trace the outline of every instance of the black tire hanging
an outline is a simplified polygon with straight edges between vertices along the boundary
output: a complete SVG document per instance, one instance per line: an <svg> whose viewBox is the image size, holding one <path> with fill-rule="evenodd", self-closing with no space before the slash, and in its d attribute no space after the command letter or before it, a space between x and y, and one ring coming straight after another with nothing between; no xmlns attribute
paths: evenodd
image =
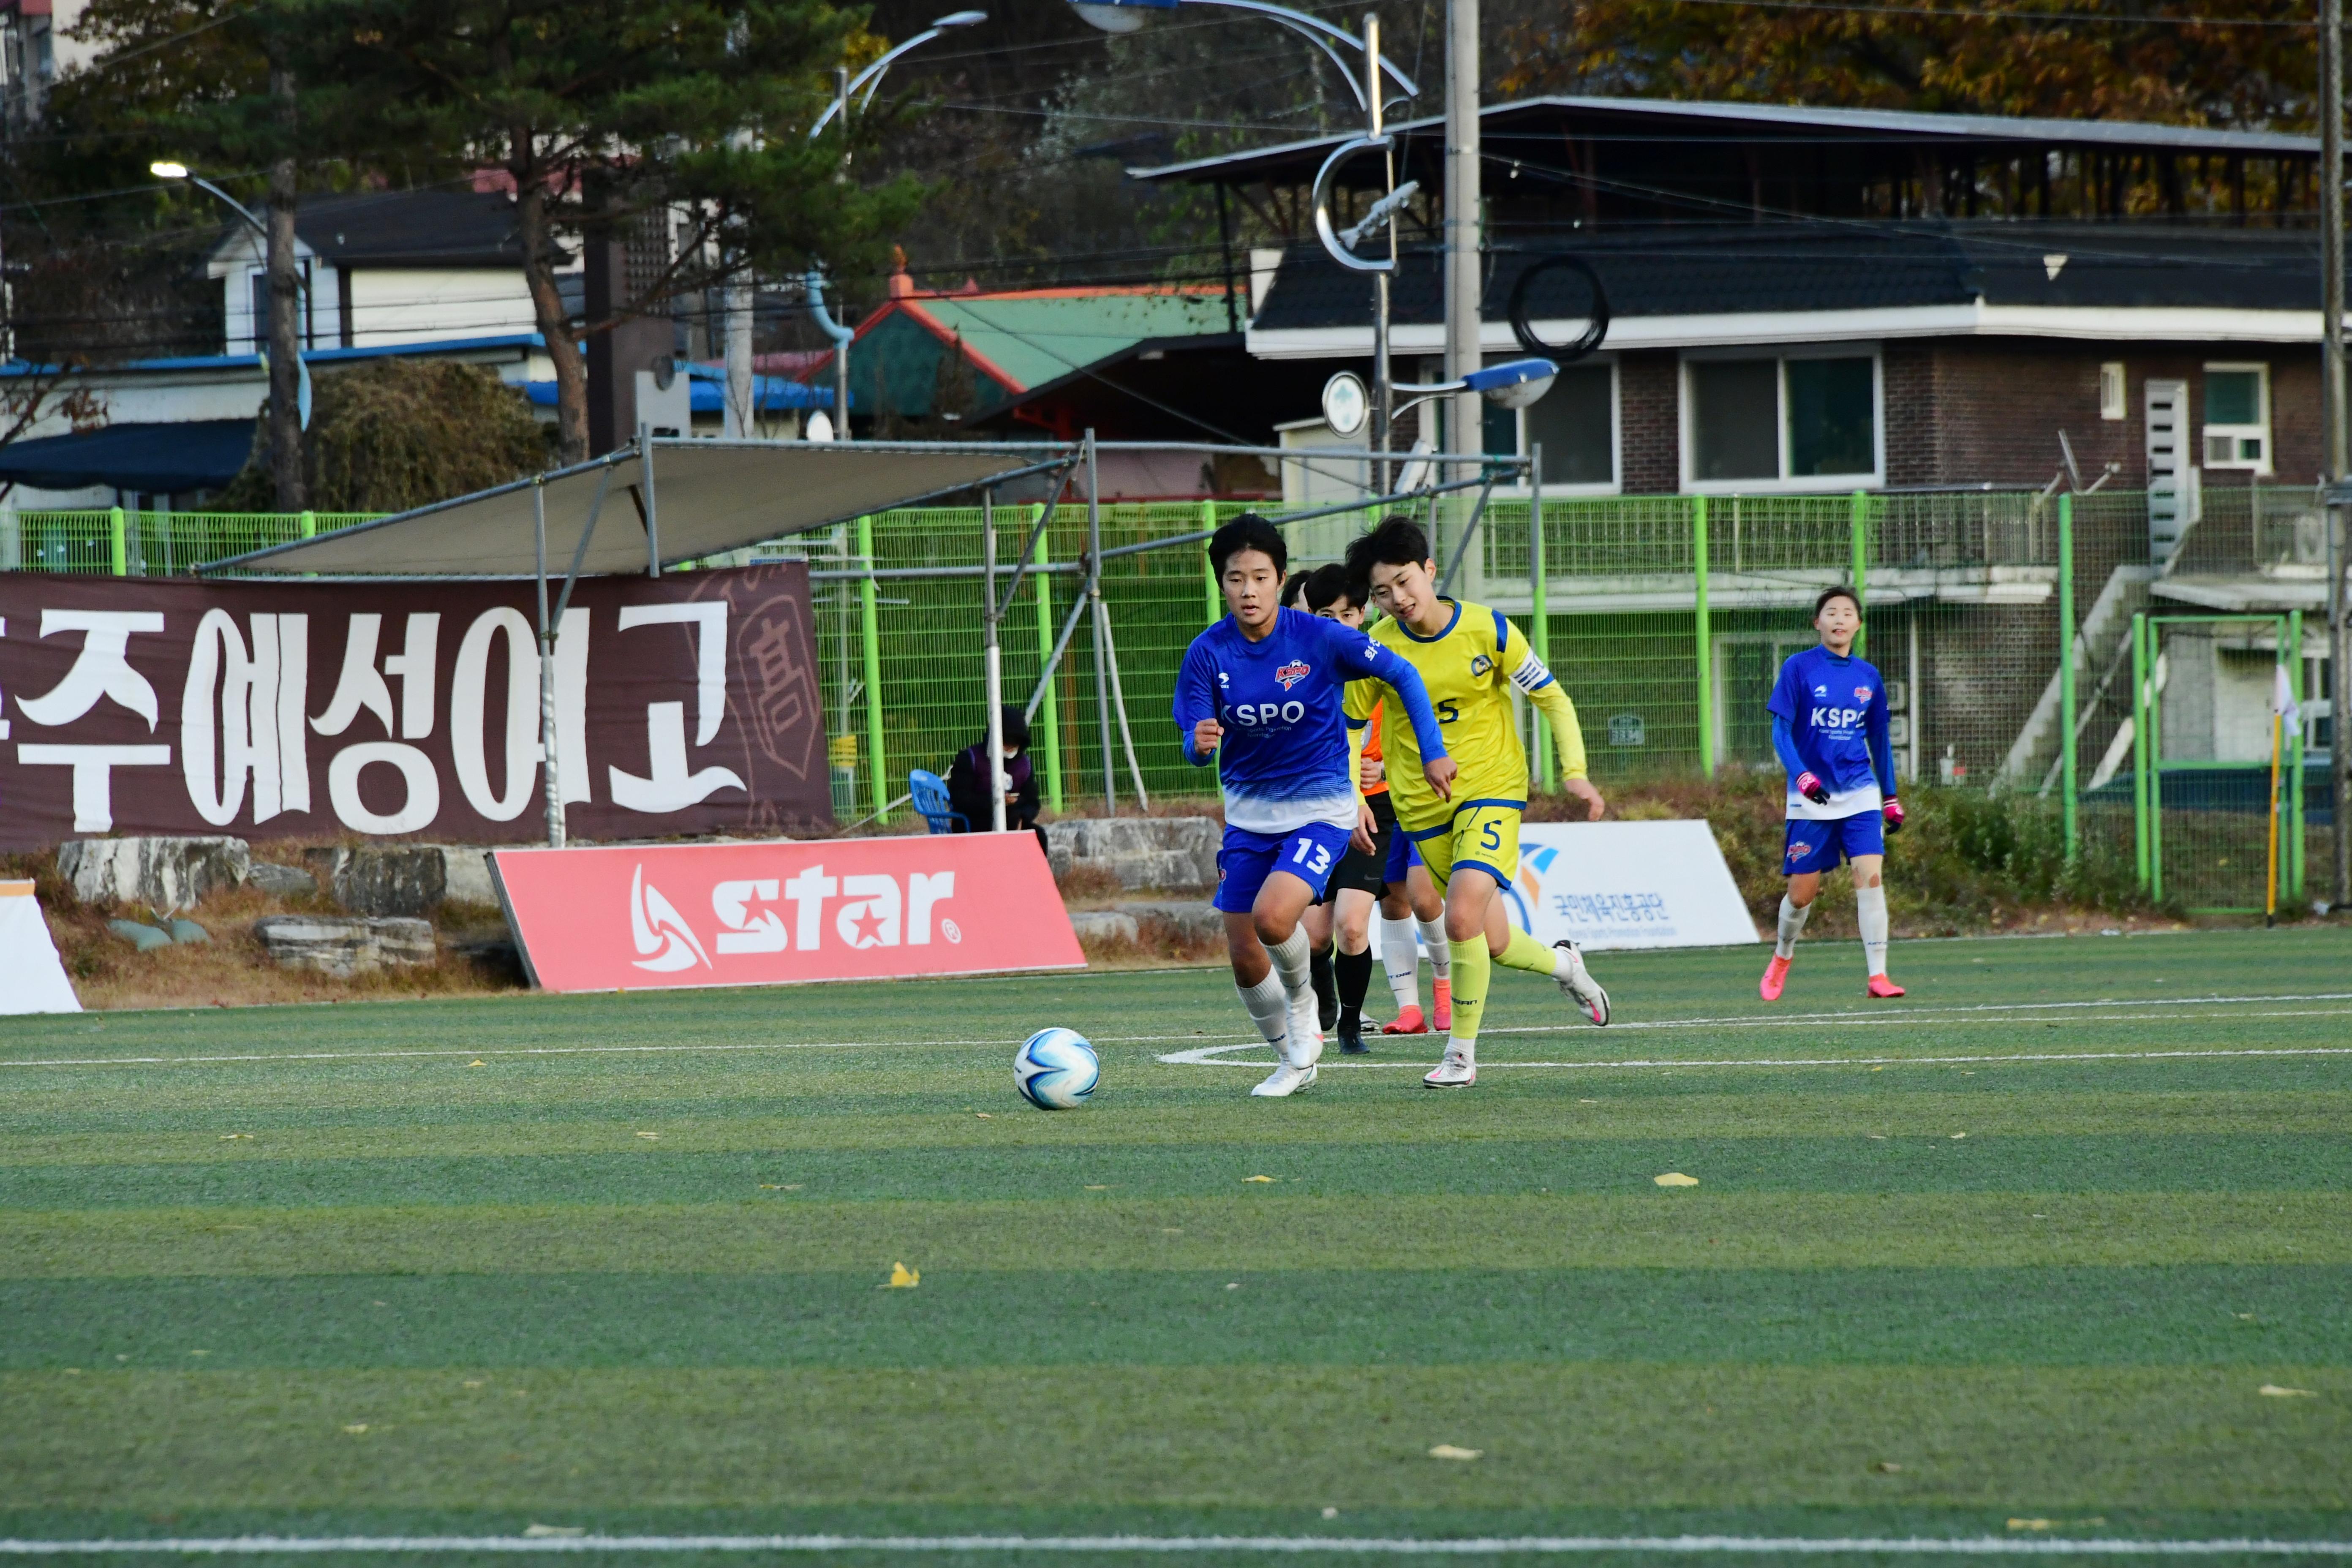
<svg viewBox="0 0 2352 1568"><path fill-rule="evenodd" d="M1519 272L1508 299L1508 319L1517 341L1527 353L1544 356L1565 367L1595 353L1605 340L1611 319L1607 296L1596 270L1580 256L1556 252L1540 258ZM1542 274L1564 269L1580 274L1590 287L1592 301L1588 328L1572 344L1554 346L1537 337L1528 320L1528 299L1532 282Z"/></svg>

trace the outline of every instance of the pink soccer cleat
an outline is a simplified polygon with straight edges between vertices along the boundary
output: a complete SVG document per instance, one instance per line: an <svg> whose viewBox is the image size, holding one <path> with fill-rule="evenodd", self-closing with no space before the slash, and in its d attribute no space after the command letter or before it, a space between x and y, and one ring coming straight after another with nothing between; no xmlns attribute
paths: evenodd
<svg viewBox="0 0 2352 1568"><path fill-rule="evenodd" d="M1780 1000L1792 959L1780 957L1776 953L1769 961L1759 983L1759 994L1767 1003Z"/></svg>
<svg viewBox="0 0 2352 1568"><path fill-rule="evenodd" d="M1381 1026L1382 1035L1402 1035L1429 1033L1429 1026L1420 1007L1416 1005L1404 1009L1396 1019Z"/></svg>
<svg viewBox="0 0 2352 1568"><path fill-rule="evenodd" d="M1868 995L1878 998L1897 998L1906 994L1906 989L1895 984L1885 973L1870 976L1867 986Z"/></svg>

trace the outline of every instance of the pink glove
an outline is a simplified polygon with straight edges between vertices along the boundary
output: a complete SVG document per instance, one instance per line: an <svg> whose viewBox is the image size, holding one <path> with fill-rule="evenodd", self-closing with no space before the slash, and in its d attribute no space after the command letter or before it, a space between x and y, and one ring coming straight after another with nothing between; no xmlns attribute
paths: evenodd
<svg viewBox="0 0 2352 1568"><path fill-rule="evenodd" d="M1883 815L1885 832L1889 834L1899 832L1904 826L1906 819L1905 810L1897 800L1890 798L1884 803Z"/></svg>
<svg viewBox="0 0 2352 1568"><path fill-rule="evenodd" d="M1809 771L1801 774L1795 782L1795 786L1799 794L1816 805L1826 805L1830 801L1831 793L1828 787L1817 775Z"/></svg>

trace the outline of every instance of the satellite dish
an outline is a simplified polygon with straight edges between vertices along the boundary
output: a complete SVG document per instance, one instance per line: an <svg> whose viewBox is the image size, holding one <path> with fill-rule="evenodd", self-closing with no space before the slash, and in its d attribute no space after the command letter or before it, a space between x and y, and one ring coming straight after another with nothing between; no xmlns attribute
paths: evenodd
<svg viewBox="0 0 2352 1568"><path fill-rule="evenodd" d="M1321 395L1321 408L1327 426L1336 435L1343 437L1351 437L1363 429L1369 416L1370 402L1363 382L1352 373L1342 372L1334 375L1327 382Z"/></svg>

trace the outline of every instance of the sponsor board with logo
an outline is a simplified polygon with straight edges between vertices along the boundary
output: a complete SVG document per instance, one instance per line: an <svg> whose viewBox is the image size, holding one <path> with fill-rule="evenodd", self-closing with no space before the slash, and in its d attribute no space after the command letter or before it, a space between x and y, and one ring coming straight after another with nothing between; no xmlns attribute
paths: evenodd
<svg viewBox="0 0 2352 1568"><path fill-rule="evenodd" d="M533 984L554 992L785 984L1084 967L1083 956L1035 836L1025 833L496 851L488 858L509 921Z"/></svg>
<svg viewBox="0 0 2352 1568"><path fill-rule="evenodd" d="M1518 874L1503 896L1511 922L1548 944L1565 937L1592 950L1741 944L1761 941L1706 822L1696 820L1524 825ZM1375 943L1381 922L1372 921Z"/></svg>

